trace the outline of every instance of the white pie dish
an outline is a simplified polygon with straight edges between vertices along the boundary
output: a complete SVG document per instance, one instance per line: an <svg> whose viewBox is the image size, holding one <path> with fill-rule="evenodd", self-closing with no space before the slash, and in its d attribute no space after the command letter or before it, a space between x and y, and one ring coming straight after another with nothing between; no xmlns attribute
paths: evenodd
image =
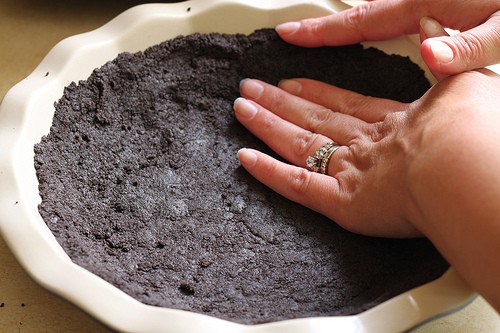
<svg viewBox="0 0 500 333"><path fill-rule="evenodd" d="M31 75L9 91L0 107L0 231L7 244L26 271L42 286L73 303L115 330L130 332L315 332L331 331L352 332L394 332L406 330L434 317L457 309L472 299L475 294L469 289L452 269L435 281L398 296L374 308L356 316L311 318L291 320L259 325L247 326L193 313L149 306L140 303L93 274L74 264L62 249L38 213L39 195L33 160L33 145L50 130L54 109L53 104L62 94L63 88L72 82L87 78L93 70L123 51L137 51L177 35L198 32L248 33L257 28L273 26L281 22L325 14L346 7L339 2L323 0L312 3L306 0L254 1L251 6L243 0L204 1L194 0L176 4L155 4L138 6L124 13L100 29L64 40L53 49ZM418 46L410 39L405 38L395 41L371 44L388 52L409 55L414 62L422 66Z"/></svg>

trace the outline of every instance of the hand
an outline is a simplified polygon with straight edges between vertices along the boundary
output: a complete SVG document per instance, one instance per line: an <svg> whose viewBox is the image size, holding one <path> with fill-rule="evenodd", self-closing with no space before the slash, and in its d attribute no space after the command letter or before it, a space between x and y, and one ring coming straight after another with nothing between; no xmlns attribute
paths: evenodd
<svg viewBox="0 0 500 333"><path fill-rule="evenodd" d="M239 157L242 165L257 179L284 196L323 214L350 231L367 235L401 237L420 235L418 231L405 218L405 200L410 197L405 182L406 153L396 138L392 129L399 121L399 111L406 110L405 104L389 100L373 99L315 81L301 79L282 81L280 89L256 80L244 80L241 85L241 95L246 98L236 100L234 106L237 119L278 154L294 165L283 163L256 151L240 150ZM304 169L307 157L313 155L316 150L331 140L343 146L334 153L326 175L310 172ZM392 136L393 140L381 140L383 136Z"/></svg>
<svg viewBox="0 0 500 333"><path fill-rule="evenodd" d="M445 213L449 213L455 204L450 194L440 201L424 191L447 180L435 177L439 174L431 168L438 166L445 175L453 175L454 161L466 156L469 162L462 169L478 170L477 159L469 152L465 156L462 150L464 140L477 141L476 137L483 138L491 144L480 143L476 144L495 150L500 139L500 133L493 124L488 132L483 127L487 123L500 125L499 99L500 93L499 77L489 71L464 73L440 82L420 99L410 104L365 96L315 81L300 79L283 81L278 88L257 80L243 80L241 86L241 98L235 101L235 113L238 120L277 153L292 164L286 164L254 150L244 149L238 152L242 165L259 180L277 192L330 218L350 231L373 236L406 237L430 234L423 215L443 216L441 209L451 205ZM342 146L333 155L326 175L307 171L304 167L306 159L327 142L332 140ZM453 186L466 181L471 182L462 185L464 190L478 185L477 180L455 174L457 179L450 179ZM498 156L495 161L500 165L500 150L497 155L491 152L484 156ZM438 212L427 212L429 206ZM441 207L431 206L439 201ZM491 133L490 137L484 138L485 133ZM492 177L498 178L496 170ZM485 177L487 183L493 178Z"/></svg>
<svg viewBox="0 0 500 333"><path fill-rule="evenodd" d="M276 30L285 41L295 44L309 47L351 44L369 40L384 40L420 32L422 42L421 49L422 56L430 69L439 80L446 76L494 64L500 62L500 0L471 0L465 1L445 0L441 1L429 0L402 0L398 1L380 0L366 3L348 10L320 18L287 23L277 26ZM461 31L462 33L449 37L440 26L446 27ZM432 17L435 21L422 19Z"/></svg>
<svg viewBox="0 0 500 333"><path fill-rule="evenodd" d="M487 69L463 73L449 77L435 85L420 99L409 104L364 96L315 81L300 79L283 81L278 88L256 80L243 80L241 86L241 97L234 104L236 117L246 127L291 164L284 163L255 150L243 149L238 153L242 165L257 179L284 196L323 214L350 231L373 236L406 237L422 235L428 237L465 280L500 311L500 292L497 287L500 276L498 257L500 250L500 174L497 169L500 164L500 77ZM331 139L342 146L332 156L326 175L304 170L306 158Z"/></svg>

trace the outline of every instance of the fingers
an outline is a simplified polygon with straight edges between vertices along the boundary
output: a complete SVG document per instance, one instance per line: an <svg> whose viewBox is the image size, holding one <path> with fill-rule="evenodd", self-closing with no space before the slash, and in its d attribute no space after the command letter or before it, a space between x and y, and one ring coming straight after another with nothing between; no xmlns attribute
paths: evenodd
<svg viewBox="0 0 500 333"><path fill-rule="evenodd" d="M311 156L322 146L331 140L342 146L335 154L335 163L331 163L328 168L328 174L332 175L348 167L348 162L354 158L350 153L365 150L367 144L378 141L385 133L369 122L380 124L387 114L403 110L408 106L404 103L364 96L350 91L333 87L313 80L302 79L282 81L281 85L284 90L257 80L246 79L241 82L240 91L243 98L238 98L234 104L236 118L248 129L282 157L294 164L302 167L306 167L306 159ZM331 108L322 107L321 103L325 104ZM360 156L356 156L357 161L361 162Z"/></svg>
<svg viewBox="0 0 500 333"><path fill-rule="evenodd" d="M287 42L301 46L312 47L328 45L341 45L352 44L370 40L385 40L408 34L426 31L421 47L422 56L430 69L438 79L454 74L491 65L500 62L500 13L498 3L494 1L456 2L451 5L444 1L424 0L419 2L410 0L388 0L368 2L346 10L323 17L281 24L276 27L278 34ZM447 27L463 31L455 36L447 36L442 27L432 31L432 25L427 25L428 30L422 26L421 18L430 16L437 18Z"/></svg>
<svg viewBox="0 0 500 333"><path fill-rule="evenodd" d="M288 93L276 87L257 80L243 80L240 86L241 95L247 99L254 101L258 112L256 119L252 120L252 124L248 123L249 118L241 117L241 108L243 101L241 100L235 105L236 115L242 121L244 125L253 127L252 131L259 137L264 140L273 134L264 133L264 131L276 131L283 132L292 131L292 127L276 120L276 116L289 124L294 124L303 134L298 136L304 138L314 133L324 136L342 145L348 145L354 140L370 130L367 123L354 117L324 107ZM273 115L268 114L267 110L271 110ZM293 131L294 135L298 135L297 131Z"/></svg>
<svg viewBox="0 0 500 333"><path fill-rule="evenodd" d="M420 21L420 41L421 43L428 38L438 37L443 36L449 36L449 35L446 31L441 24L434 19L430 17L423 17Z"/></svg>
<svg viewBox="0 0 500 333"><path fill-rule="evenodd" d="M276 26L277 33L286 41L300 46L313 47L328 45L342 45L358 43L367 40L382 40L394 38L405 34L416 33L418 29L418 21L423 15L419 13L419 9L408 5L410 1L373 1L327 16L315 19L308 19L297 22L290 22Z"/></svg>
<svg viewBox="0 0 500 333"><path fill-rule="evenodd" d="M318 149L334 139L323 135L311 132L302 128L279 117L277 115L253 102L239 97L234 104L234 108L236 117L246 128L278 154L293 164L305 168L308 156L313 156ZM329 163L327 167L327 174L332 175L346 168L345 159L344 157L335 163ZM343 157L347 154L349 149L346 147L341 147L335 153L336 157Z"/></svg>
<svg viewBox="0 0 500 333"><path fill-rule="evenodd" d="M500 11L490 16L487 21L476 27L452 36L448 36L440 33L434 36L430 36L422 42L421 49L423 59L434 73L439 73L447 75L451 75L470 70L483 67L500 62Z"/></svg>
<svg viewBox="0 0 500 333"><path fill-rule="evenodd" d="M318 81L306 79L294 79L292 80L285 80L280 82L279 87L289 93L330 109L359 119L369 123L382 121L389 113L400 111L404 109L406 104L392 100L379 98L374 98L343 89Z"/></svg>
<svg viewBox="0 0 500 333"><path fill-rule="evenodd" d="M420 21L420 39L421 43L430 38L445 36L449 36L449 35L439 22L429 17L423 17ZM446 53L452 51L445 45L435 43L433 53L439 54L442 53L442 56L446 56ZM436 79L440 81L448 76L447 75L435 70L430 66L433 64L427 64L430 70Z"/></svg>
<svg viewBox="0 0 500 333"><path fill-rule="evenodd" d="M274 113L267 110L254 102L239 97L234 104L234 108L236 117L246 128L270 147L274 151L281 156L292 163L299 166L304 167L307 157L313 155L316 150L323 145L332 140L323 135L313 133L282 119Z"/></svg>
<svg viewBox="0 0 500 333"><path fill-rule="evenodd" d="M238 158L245 169L258 180L278 193L289 199L312 209L332 219L336 219L333 215L338 210L332 209L341 198L341 191L339 187L339 183L336 178L310 172L302 168L280 162L260 152L250 149L241 149L238 153ZM321 197L321 201L316 199Z"/></svg>
<svg viewBox="0 0 500 333"><path fill-rule="evenodd" d="M350 231L380 236L392 234L402 235L405 231L399 227L400 218L396 217L395 231L391 231L392 226L383 226L367 224L366 216L379 216L386 213L386 201L378 202L379 196L363 189L374 185L377 191L383 191L375 184L385 184L387 179L385 172L373 167L378 160L377 145L383 141L384 148L388 143L381 136L388 136L382 132L378 133L381 123L371 124L348 114L333 111L260 81L254 80L244 80L240 87L242 97L237 99L234 104L235 115L242 124L277 153L293 164L287 164L252 149L243 149L238 152L238 156L244 168L259 181L285 197L318 212L335 221ZM325 113L337 115L331 119L328 115L323 120L323 131L315 132L303 127L303 114L305 109L313 119ZM329 146L323 147L331 139L342 146L335 150ZM341 137L348 138L349 142L344 143L337 139L339 132ZM312 156L307 165L314 173L305 169L306 159ZM371 207L369 213L363 203L368 203ZM382 173L382 181L379 181L377 173ZM338 100L342 100L343 93L341 89ZM392 223L394 217L390 216L386 219ZM320 147L325 150L315 155ZM389 215L397 216L389 210ZM356 131L354 127L362 124ZM390 199L389 206L394 202ZM361 204L364 209L358 209Z"/></svg>

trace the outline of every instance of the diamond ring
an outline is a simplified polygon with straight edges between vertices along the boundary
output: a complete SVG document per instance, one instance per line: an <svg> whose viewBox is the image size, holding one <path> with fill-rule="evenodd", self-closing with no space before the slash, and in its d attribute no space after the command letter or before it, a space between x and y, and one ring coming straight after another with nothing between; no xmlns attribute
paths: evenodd
<svg viewBox="0 0 500 333"><path fill-rule="evenodd" d="M307 169L311 171L316 172L323 174L327 174L328 166L331 157L335 152L335 151L342 146L332 143L334 142L329 142L317 150L313 156L309 156L306 160L306 165Z"/></svg>

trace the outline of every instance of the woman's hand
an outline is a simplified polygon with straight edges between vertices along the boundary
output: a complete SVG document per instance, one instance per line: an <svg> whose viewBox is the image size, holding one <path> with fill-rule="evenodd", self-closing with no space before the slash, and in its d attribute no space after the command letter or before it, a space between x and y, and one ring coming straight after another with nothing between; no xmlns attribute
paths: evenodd
<svg viewBox="0 0 500 333"><path fill-rule="evenodd" d="M500 310L500 294L497 289L500 272L498 262L500 231L500 77L487 69L463 73L449 77L432 87L421 99L409 104L364 96L315 81L303 79L285 80L277 87L255 80L244 80L241 84L241 98L236 100L234 106L237 119L290 164L282 162L255 150L241 149L238 155L243 166L260 181L284 196L323 214L350 231L373 236L406 237L423 235L429 238L464 278L496 307ZM332 155L326 175L305 170L306 159L330 140L342 146Z"/></svg>
<svg viewBox="0 0 500 333"><path fill-rule="evenodd" d="M236 101L234 106L237 119L278 154L292 164L284 163L253 150L243 150L238 154L243 166L259 180L286 197L321 213L353 232L376 236L406 237L421 235L425 230L417 222L423 210L417 189L427 181L425 171L437 175L431 168L437 166L446 173L454 167L454 158L464 157L464 138L471 142L481 139L476 145L487 147L497 154L500 166L500 148L487 146L500 142L500 78L487 70L483 72L468 72L439 83L420 99L410 104L364 96L319 82L304 79L284 80L278 88L256 80L243 80L241 86L241 98ZM326 175L305 170L306 159L330 140L342 146L332 155ZM474 174L478 168L469 151L464 165ZM480 125L497 123L487 133ZM491 177L500 177L497 171ZM460 182L463 176L452 181ZM488 155L490 160L497 158Z"/></svg>
<svg viewBox="0 0 500 333"><path fill-rule="evenodd" d="M405 130L400 124L406 120L408 105L390 100L371 98L315 81L299 79L283 81L280 85L281 89L256 80L244 80L241 84L241 95L246 99L237 99L234 106L237 119L253 133L291 164L280 162L257 151L243 150L238 153L241 163L256 178L277 192L330 218L349 230L366 235L401 237L416 236L420 233L406 218L411 205L406 176L409 156L407 148L414 145L401 136ZM314 152L331 140L342 146L333 154L326 175L310 172L305 169L307 156L314 156Z"/></svg>
<svg viewBox="0 0 500 333"><path fill-rule="evenodd" d="M366 3L348 10L317 19L308 19L297 22L289 22L278 26L276 30L285 41L295 44L309 47L351 44L369 40L385 40L408 34L420 33L422 42L421 51L423 58L436 77L440 79L448 75L483 67L500 62L500 0L471 0L465 1L445 0L441 1L431 0L378 0ZM450 37L441 29L439 25L461 31L461 33ZM431 17L440 24L436 26L432 20L422 19Z"/></svg>

